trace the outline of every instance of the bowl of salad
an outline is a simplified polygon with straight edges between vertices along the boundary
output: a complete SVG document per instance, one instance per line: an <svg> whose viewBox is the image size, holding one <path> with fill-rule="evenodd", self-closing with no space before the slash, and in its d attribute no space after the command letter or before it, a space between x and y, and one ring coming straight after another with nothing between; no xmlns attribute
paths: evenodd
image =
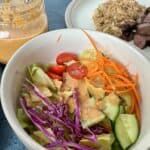
<svg viewBox="0 0 150 150"><path fill-rule="evenodd" d="M93 31L87 31L76 29L64 29L49 32L33 39L20 48L8 63L2 76L1 89L1 102L6 117L10 125L16 134L28 149L33 150L64 150L123 150L130 149L135 150L148 149L150 136L150 117L147 115L150 113L149 104L150 74L149 69L150 65L147 59L133 48L123 41L110 35Z"/></svg>

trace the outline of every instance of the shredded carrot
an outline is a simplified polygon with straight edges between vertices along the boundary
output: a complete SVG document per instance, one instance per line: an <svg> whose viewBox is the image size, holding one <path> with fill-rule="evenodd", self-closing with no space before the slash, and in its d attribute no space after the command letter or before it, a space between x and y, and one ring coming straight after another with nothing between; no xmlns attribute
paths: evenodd
<svg viewBox="0 0 150 150"><path fill-rule="evenodd" d="M120 84L116 84L115 87L117 88L121 88L128 87L126 88L130 87L133 87L133 84L126 84L122 83Z"/></svg>
<svg viewBox="0 0 150 150"><path fill-rule="evenodd" d="M80 57L79 59L80 61L84 61L90 63L96 63L95 60L92 60L88 58L84 58Z"/></svg>
<svg viewBox="0 0 150 150"><path fill-rule="evenodd" d="M134 113L135 101L134 99L131 104L131 109L130 107L129 113Z"/></svg>
<svg viewBox="0 0 150 150"><path fill-rule="evenodd" d="M122 75L121 75L118 74L114 76L117 78L118 78L126 83L129 83L134 81L130 80Z"/></svg>
<svg viewBox="0 0 150 150"><path fill-rule="evenodd" d="M108 93L112 93L112 90L109 90L105 89L105 92Z"/></svg>
<svg viewBox="0 0 150 150"><path fill-rule="evenodd" d="M103 57L103 55L102 55L97 47L95 42L91 36L84 30L82 30L88 38L89 40L92 44L97 53L97 56Z"/></svg>
<svg viewBox="0 0 150 150"><path fill-rule="evenodd" d="M126 93L132 90L132 88L129 88L125 90L120 90L116 91L117 94Z"/></svg>
<svg viewBox="0 0 150 150"><path fill-rule="evenodd" d="M97 76L102 77L103 76L102 73L104 72L99 71L98 72L94 72L90 74L89 72L87 76L87 77L92 79L94 77L95 78Z"/></svg>
<svg viewBox="0 0 150 150"><path fill-rule="evenodd" d="M131 87L133 88L133 91L135 95L137 102L137 103L140 107L140 100L141 102L140 97L135 87Z"/></svg>
<svg viewBox="0 0 150 150"><path fill-rule="evenodd" d="M113 62L115 61L109 60L109 65L110 63L113 68L114 68L116 72L121 74L120 70L119 69L115 63Z"/></svg>
<svg viewBox="0 0 150 150"><path fill-rule="evenodd" d="M131 91L129 93L131 96L131 106L129 110L129 113L132 113L130 114L134 113L135 103L136 102L134 94L132 92L132 88Z"/></svg>
<svg viewBox="0 0 150 150"><path fill-rule="evenodd" d="M138 83L138 77L139 79L138 74L135 74L134 79L135 84L137 85Z"/></svg>
<svg viewBox="0 0 150 150"><path fill-rule="evenodd" d="M82 30L85 34L89 40L96 51L97 53L97 58L94 64L93 61L88 59L84 61L88 61L89 65L93 66L91 71L91 69L90 69L88 74L87 77L89 80L93 80L93 78L98 77L103 80L105 84L104 87L105 92L109 94L109 93L114 92L117 94L120 94L129 92L132 96L133 97L132 100L131 104L130 113L135 113L140 124L141 120L140 105L140 96L137 89L136 88L138 81L138 75L136 74L134 78L135 79L132 79L128 71L123 65L118 62L107 57L102 54L97 47L95 42L94 40L86 31ZM111 74L112 73L107 73L107 69L108 70L113 70L115 71Z"/></svg>
<svg viewBox="0 0 150 150"><path fill-rule="evenodd" d="M105 73L103 73L106 78L111 86L113 90L116 90L116 88L113 84L111 80L108 75L104 72Z"/></svg>
<svg viewBox="0 0 150 150"><path fill-rule="evenodd" d="M139 125L141 125L141 114L140 109L137 103L135 103L135 113L137 118L139 122Z"/></svg>

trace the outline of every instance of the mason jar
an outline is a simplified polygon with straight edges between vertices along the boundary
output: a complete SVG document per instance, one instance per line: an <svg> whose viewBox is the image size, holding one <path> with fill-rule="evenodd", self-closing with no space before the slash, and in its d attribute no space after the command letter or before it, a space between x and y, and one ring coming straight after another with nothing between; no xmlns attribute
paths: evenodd
<svg viewBox="0 0 150 150"><path fill-rule="evenodd" d="M26 42L36 36L48 30L48 23L47 16L45 10L44 0L0 0L0 62L6 64L8 61L17 49Z"/></svg>

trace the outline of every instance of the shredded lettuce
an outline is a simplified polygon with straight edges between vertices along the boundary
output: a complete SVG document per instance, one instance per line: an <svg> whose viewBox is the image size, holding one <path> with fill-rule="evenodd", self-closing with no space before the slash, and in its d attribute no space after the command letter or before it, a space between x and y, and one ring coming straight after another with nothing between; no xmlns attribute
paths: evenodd
<svg viewBox="0 0 150 150"><path fill-rule="evenodd" d="M88 50L84 50L80 55L81 58L87 58L92 60L96 60L97 59L97 55L95 50L86 49Z"/></svg>
<svg viewBox="0 0 150 150"><path fill-rule="evenodd" d="M37 130L39 131L35 131L31 134L32 138L33 138L39 143L44 146L45 145L49 143L49 139L45 136L46 135L41 132L41 131Z"/></svg>
<svg viewBox="0 0 150 150"><path fill-rule="evenodd" d="M32 123L26 115L23 109L21 108L20 107L17 111L17 117L23 129L24 128L28 133L32 133L35 129L34 125Z"/></svg>
<svg viewBox="0 0 150 150"><path fill-rule="evenodd" d="M48 87L49 88L53 90L54 91L58 90L57 89L52 79L50 79L46 73L38 66L35 64L30 65L27 69L27 75L30 80L37 85L42 86Z"/></svg>
<svg viewBox="0 0 150 150"><path fill-rule="evenodd" d="M19 108L17 112L17 117L20 123L23 128L27 128L29 125L29 120L25 113L24 112L22 108Z"/></svg>

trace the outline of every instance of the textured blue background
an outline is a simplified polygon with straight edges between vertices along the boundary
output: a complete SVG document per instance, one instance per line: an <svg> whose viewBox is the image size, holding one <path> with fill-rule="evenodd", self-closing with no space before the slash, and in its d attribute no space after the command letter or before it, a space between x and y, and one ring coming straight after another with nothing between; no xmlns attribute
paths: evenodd
<svg viewBox="0 0 150 150"><path fill-rule="evenodd" d="M61 28L65 28L64 14L66 7L71 0L45 0L46 10L48 15L49 25L49 30L52 30ZM2 111L1 106L0 107L0 150L26 150L26 149L18 139L8 124L7 120L6 120ZM0 77L1 77L2 72L4 68L4 65L0 64Z"/></svg>

